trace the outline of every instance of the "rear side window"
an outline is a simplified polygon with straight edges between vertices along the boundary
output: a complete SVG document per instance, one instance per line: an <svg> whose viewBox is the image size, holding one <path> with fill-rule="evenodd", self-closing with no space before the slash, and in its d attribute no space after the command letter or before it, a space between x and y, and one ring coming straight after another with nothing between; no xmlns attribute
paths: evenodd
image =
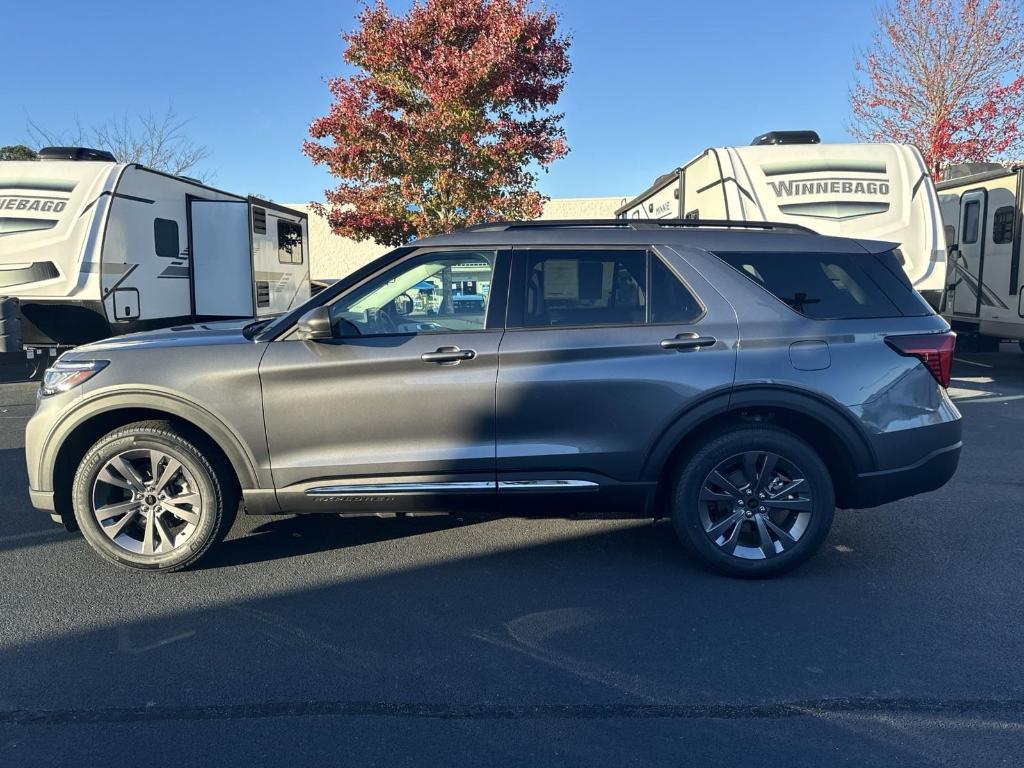
<svg viewBox="0 0 1024 768"><path fill-rule="evenodd" d="M279 262L285 264L303 264L302 239L302 230L300 225L292 222L278 220L278 252Z"/></svg>
<svg viewBox="0 0 1024 768"><path fill-rule="evenodd" d="M685 323L694 321L703 313L703 308L695 297L671 270L659 258L651 256L650 297L651 315L650 319L652 323Z"/></svg>
<svg viewBox="0 0 1024 768"><path fill-rule="evenodd" d="M526 300L523 323L528 327L643 324L646 320L647 252L623 250L547 251L538 250L529 252L526 275Z"/></svg>
<svg viewBox="0 0 1024 768"><path fill-rule="evenodd" d="M1004 244L1011 243L1013 239L1014 219L1015 208L1011 206L999 207L995 213L993 219L993 242L996 244Z"/></svg>
<svg viewBox="0 0 1024 768"><path fill-rule="evenodd" d="M921 316L931 314L931 309L913 289L902 270L894 253L882 254L744 253L717 253L718 257L802 315L816 319L851 319L893 317L908 315Z"/></svg>

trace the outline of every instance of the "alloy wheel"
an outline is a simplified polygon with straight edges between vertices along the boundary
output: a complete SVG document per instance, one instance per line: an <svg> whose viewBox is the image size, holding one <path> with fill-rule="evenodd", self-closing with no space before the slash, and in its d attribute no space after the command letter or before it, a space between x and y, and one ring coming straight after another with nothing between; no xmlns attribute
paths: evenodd
<svg viewBox="0 0 1024 768"><path fill-rule="evenodd" d="M133 449L117 453L102 466L93 485L92 510L101 529L116 545L129 552L144 555L163 555L186 544L199 524L202 514L202 499L197 482L190 471L175 457L164 451L153 449Z"/></svg>
<svg viewBox="0 0 1024 768"><path fill-rule="evenodd" d="M774 558L792 549L808 529L813 509L811 488L805 474L791 461L777 454L763 451L748 451L728 457L713 469L702 484L699 498L701 522L706 536L722 551L737 558L753 560Z"/></svg>

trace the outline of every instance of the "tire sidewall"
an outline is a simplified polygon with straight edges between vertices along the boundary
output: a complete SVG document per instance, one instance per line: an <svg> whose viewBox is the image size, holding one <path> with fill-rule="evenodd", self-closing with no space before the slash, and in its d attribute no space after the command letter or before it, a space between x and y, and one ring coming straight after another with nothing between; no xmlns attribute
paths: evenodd
<svg viewBox="0 0 1024 768"><path fill-rule="evenodd" d="M92 547L106 558L118 564L140 569L167 570L182 567L197 559L212 542L217 532L222 504L220 485L212 468L199 451L184 439L150 433L142 430L135 434L116 433L103 438L92 447L83 459L75 475L72 494L75 516L84 536ZM102 529L92 509L92 492L97 476L105 464L120 452L138 449L155 449L172 456L181 463L196 481L202 501L200 522L186 544L170 552L160 555L140 555L124 550L113 542Z"/></svg>
<svg viewBox="0 0 1024 768"><path fill-rule="evenodd" d="M678 476L672 499L672 520L678 536L702 561L719 572L738 577L760 577L781 574L801 564L817 551L830 530L835 507L833 483L825 464L814 450L797 436L776 428L745 428L720 435L694 454ZM705 532L701 521L699 495L704 482L718 464L732 456L749 451L765 451L775 453L790 461L802 471L811 488L813 506L810 524L796 546L768 560L749 560L726 554L713 543Z"/></svg>

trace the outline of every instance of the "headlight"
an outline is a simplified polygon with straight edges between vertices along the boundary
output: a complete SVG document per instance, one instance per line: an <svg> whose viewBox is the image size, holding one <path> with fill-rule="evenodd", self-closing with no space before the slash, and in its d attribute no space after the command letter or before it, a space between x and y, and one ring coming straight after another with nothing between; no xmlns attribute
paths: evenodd
<svg viewBox="0 0 1024 768"><path fill-rule="evenodd" d="M58 360L52 367L46 370L41 388L41 395L48 396L65 392L85 382L108 365L108 361L64 361Z"/></svg>

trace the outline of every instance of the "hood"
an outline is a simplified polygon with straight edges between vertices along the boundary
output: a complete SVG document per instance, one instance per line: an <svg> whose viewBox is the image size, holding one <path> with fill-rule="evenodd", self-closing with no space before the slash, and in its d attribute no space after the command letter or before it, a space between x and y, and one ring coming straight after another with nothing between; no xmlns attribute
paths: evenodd
<svg viewBox="0 0 1024 768"><path fill-rule="evenodd" d="M221 345L230 344L248 344L255 343L244 336L243 329L254 321L253 317L242 320L235 320L195 323L156 330L122 335L80 346L68 353L66 359L85 359L93 357L98 353L117 350L167 348L172 347Z"/></svg>

